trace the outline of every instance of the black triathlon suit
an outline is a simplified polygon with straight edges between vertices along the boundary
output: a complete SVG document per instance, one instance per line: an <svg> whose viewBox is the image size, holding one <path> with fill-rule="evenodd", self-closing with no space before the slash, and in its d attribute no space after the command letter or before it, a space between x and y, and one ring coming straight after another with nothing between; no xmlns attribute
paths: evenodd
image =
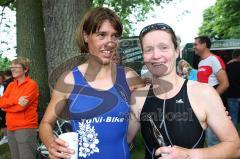
<svg viewBox="0 0 240 159"><path fill-rule="evenodd" d="M158 129L161 133L167 146L172 145L180 146L186 148L202 148L204 145L205 134L203 129L200 124L200 123L194 113L190 104L187 92L187 81L186 79L181 89L176 96L169 99L163 100L165 99L160 99L154 95L152 85L151 86L140 116L141 120L141 132L144 139L145 149L146 149L145 154L145 159L153 159L158 158L154 154L156 149L160 147L159 146L156 141L153 134L152 128L148 119L146 115L150 114L154 122Z"/></svg>

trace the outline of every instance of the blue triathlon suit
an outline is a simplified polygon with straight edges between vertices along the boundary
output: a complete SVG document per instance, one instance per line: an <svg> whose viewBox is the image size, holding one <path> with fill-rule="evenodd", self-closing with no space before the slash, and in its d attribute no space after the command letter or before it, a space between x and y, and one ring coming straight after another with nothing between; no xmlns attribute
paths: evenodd
<svg viewBox="0 0 240 159"><path fill-rule="evenodd" d="M123 66L117 66L116 81L112 88L105 90L97 90L91 87L87 82L83 75L76 66L72 71L74 76L75 84L68 101L69 114L73 131L79 133L79 138L78 159L130 159L130 154L127 141L128 121L130 110L129 102L131 93L130 92L126 79L124 68Z"/></svg>

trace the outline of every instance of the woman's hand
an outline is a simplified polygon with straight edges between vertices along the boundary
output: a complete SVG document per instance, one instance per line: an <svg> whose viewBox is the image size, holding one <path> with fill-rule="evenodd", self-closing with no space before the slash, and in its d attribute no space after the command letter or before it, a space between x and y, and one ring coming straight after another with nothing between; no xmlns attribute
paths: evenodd
<svg viewBox="0 0 240 159"><path fill-rule="evenodd" d="M22 96L18 99L18 103L19 105L24 107L28 105L29 104L29 100L24 96Z"/></svg>
<svg viewBox="0 0 240 159"><path fill-rule="evenodd" d="M72 154L76 153L78 153L73 151L75 150L68 148L69 144L66 142L58 138L55 138L48 148L49 154L49 158L52 159L68 159L70 158Z"/></svg>
<svg viewBox="0 0 240 159"><path fill-rule="evenodd" d="M192 150L176 146L172 146L174 147L161 147L156 150L155 154L156 156L160 156L160 154L164 154L163 156L158 159L191 159L190 152Z"/></svg>
<svg viewBox="0 0 240 159"><path fill-rule="evenodd" d="M148 85L146 84L152 84L152 78L146 78L148 77L144 78L143 77L144 84Z"/></svg>

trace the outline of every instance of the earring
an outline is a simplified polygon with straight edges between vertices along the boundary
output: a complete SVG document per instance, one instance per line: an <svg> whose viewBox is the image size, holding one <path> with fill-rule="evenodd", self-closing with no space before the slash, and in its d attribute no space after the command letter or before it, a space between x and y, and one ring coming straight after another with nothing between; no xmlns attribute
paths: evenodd
<svg viewBox="0 0 240 159"><path fill-rule="evenodd" d="M88 42L88 38L86 33L83 34L84 38L84 42L87 43Z"/></svg>
<svg viewBox="0 0 240 159"><path fill-rule="evenodd" d="M87 43L88 41L87 37L84 36L84 42Z"/></svg>

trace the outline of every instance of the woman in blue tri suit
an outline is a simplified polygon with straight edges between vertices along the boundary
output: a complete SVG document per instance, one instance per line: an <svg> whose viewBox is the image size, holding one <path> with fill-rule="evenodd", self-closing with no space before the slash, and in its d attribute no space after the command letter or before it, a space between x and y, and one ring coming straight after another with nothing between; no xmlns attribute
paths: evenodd
<svg viewBox="0 0 240 159"><path fill-rule="evenodd" d="M76 67L72 70L62 75L56 84L54 91L53 89L52 97L41 123L40 128L40 137L48 149L50 158L58 159L63 158L67 158L74 153L78 153L79 159L130 159L130 155L127 141L128 117L130 110L129 104L131 92L136 88L142 86L142 81L132 69L118 65L111 60L116 52L119 38L122 33L122 25L118 16L111 10L107 8L100 7L89 10L83 18L78 28L77 35L77 39L78 45L82 53L88 53L89 56L86 62ZM78 152L74 152L68 148L67 142L53 136L52 130L56 119L67 106L68 113L72 126L73 131L78 132L79 136L79 145Z"/></svg>

